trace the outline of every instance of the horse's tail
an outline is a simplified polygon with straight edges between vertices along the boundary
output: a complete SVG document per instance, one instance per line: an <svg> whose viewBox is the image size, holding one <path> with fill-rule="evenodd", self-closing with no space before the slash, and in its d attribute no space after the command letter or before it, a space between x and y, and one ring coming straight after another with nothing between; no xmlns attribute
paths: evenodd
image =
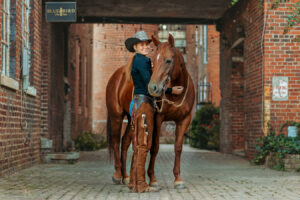
<svg viewBox="0 0 300 200"><path fill-rule="evenodd" d="M107 140L109 155L109 159L112 160L113 147L112 140L112 133L111 126L111 122L109 114L108 113L107 120Z"/></svg>

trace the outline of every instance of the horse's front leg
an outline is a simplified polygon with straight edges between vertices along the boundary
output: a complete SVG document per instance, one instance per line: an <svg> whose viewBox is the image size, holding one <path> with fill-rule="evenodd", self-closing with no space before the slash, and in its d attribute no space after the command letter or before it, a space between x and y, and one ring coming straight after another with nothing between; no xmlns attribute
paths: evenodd
<svg viewBox="0 0 300 200"><path fill-rule="evenodd" d="M149 164L147 174L148 172L148 174L150 181L149 185L153 187L159 187L157 180L155 177L154 170L155 161L157 154L159 150L159 143L161 127L162 123L162 119L158 116L156 114L155 121L155 122L153 134L152 145L150 151L150 155L151 155Z"/></svg>
<svg viewBox="0 0 300 200"><path fill-rule="evenodd" d="M175 177L174 186L177 189L181 189L185 188L184 183L181 178L180 175L180 163L182 148L184 137L185 132L189 125L191 120L191 114L189 114L184 120L176 122L176 139L174 147L175 153L175 159L173 171Z"/></svg>

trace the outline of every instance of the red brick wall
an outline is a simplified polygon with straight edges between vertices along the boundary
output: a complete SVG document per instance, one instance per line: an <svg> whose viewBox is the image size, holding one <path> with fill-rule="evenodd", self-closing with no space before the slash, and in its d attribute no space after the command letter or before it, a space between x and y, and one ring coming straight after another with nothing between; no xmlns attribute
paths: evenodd
<svg viewBox="0 0 300 200"><path fill-rule="evenodd" d="M43 50L41 56L41 61L42 59L41 66L42 66L41 73L42 80L41 83L41 132L41 136L44 137L49 138L49 107L49 102L50 88L49 90L50 81L49 77L50 73L50 67L49 67L51 40L50 42L51 34L51 27L49 23L46 23L45 15L41 15L42 21L42 42ZM43 10L45 9L45 5L43 3Z"/></svg>
<svg viewBox="0 0 300 200"><path fill-rule="evenodd" d="M216 29L216 25L207 25L207 64L203 64L203 46L200 46L200 40L203 40L203 25L186 25L187 51L187 66L190 73L193 79L195 87L196 95L198 92L198 82L203 82L205 76L207 82L211 83L212 89L212 103L219 107L221 97L220 94L220 46L219 42L220 34ZM196 46L196 40L199 40L197 45L198 49L198 55L195 50ZM195 35L198 33L198 36ZM198 29L198 31L195 30ZM195 38L198 37L198 39Z"/></svg>
<svg viewBox="0 0 300 200"><path fill-rule="evenodd" d="M133 55L125 48L124 43L127 38L131 37L138 31L142 29L147 33L148 37L158 34L158 26L156 25L117 24L94 24L93 57L93 74L92 81L93 79L92 88L92 128L93 132L102 134L105 133L106 121L107 113L105 101L105 92L107 83L110 77L114 72L117 69L127 63L129 57Z"/></svg>
<svg viewBox="0 0 300 200"><path fill-rule="evenodd" d="M232 128L231 132L232 134L232 149L233 151L244 150L245 148L245 133L244 129L245 125L244 100L244 64L241 62L237 62L232 64L231 84L231 90L232 97L231 95L232 109L232 120L231 124Z"/></svg>
<svg viewBox="0 0 300 200"><path fill-rule="evenodd" d="M208 74L208 82L210 82L212 87L212 102L217 106L219 106L221 97L220 94L220 43L219 45L220 34L216 29L216 25L208 25L207 28L208 55L208 62L207 66Z"/></svg>
<svg viewBox="0 0 300 200"><path fill-rule="evenodd" d="M244 149L247 155L251 157L255 152L255 145L258 139L262 134L262 122L261 118L262 106L262 76L261 72L262 66L262 55L261 42L263 23L263 10L258 1L251 0L249 1L241 1L234 7L227 12L221 22L222 26L221 37L221 94L222 98L221 103L221 151L231 153L232 151ZM246 35L243 46L243 53L237 54L242 57L244 61L243 67L238 65L233 69L232 57L236 56L236 52L231 49L234 42ZM241 79L243 76L243 82ZM245 139L245 145L243 142Z"/></svg>
<svg viewBox="0 0 300 200"><path fill-rule="evenodd" d="M255 1L250 1L248 4L249 13L250 17L245 23L245 32L246 36L244 44L244 56L245 60L244 64L245 86L244 106L245 116L245 123L246 143L245 145L246 155L250 157L255 153L255 145L257 141L262 134L262 119L261 115L262 109L262 100L261 96L263 95L262 86L262 73L261 75L262 66L261 41L263 25L263 9L259 6L259 2Z"/></svg>
<svg viewBox="0 0 300 200"><path fill-rule="evenodd" d="M19 89L16 91L9 89L2 85L0 87L0 168L0 176L9 174L18 170L32 165L39 162L41 123L41 92L40 94L41 86L41 28L41 18L42 4L40 0L36 0L31 2L30 27L31 59L31 70L30 77L32 86L37 89L37 95L34 97L24 93L21 87L20 74L21 36L21 1L17 1L16 9L16 49L15 56L16 60L15 69L15 80L19 82ZM0 1L0 16L2 16L2 1ZM2 54L2 49L0 49L0 54ZM2 30L2 23L1 25L1 32Z"/></svg>
<svg viewBox="0 0 300 200"><path fill-rule="evenodd" d="M94 44L93 39L93 24L78 24L76 25L71 25L69 28L69 53L68 80L70 84L71 89L70 96L72 115L71 120L72 118L71 126L72 138L76 138L80 133L88 131L89 133L91 130L91 113L92 109L91 104L91 94L92 75L93 47Z"/></svg>
<svg viewBox="0 0 300 200"><path fill-rule="evenodd" d="M291 3L281 3L277 9L270 9L270 5L266 3L262 4L257 1L252 0L250 1L241 1L224 15L223 21L218 25L221 29L221 90L222 94L221 109L221 151L228 152L244 149L246 154L249 158L253 157L256 152L255 147L256 142L262 135L267 134L267 124L269 123L275 127L276 133L279 133L279 126L287 120L299 121L300 102L299 97L299 84L300 80L299 61L299 42L293 42L299 34L299 25L294 27L288 34L284 35L283 30L287 22L287 18L290 14L290 10ZM289 78L289 99L286 101L272 101L272 78L275 76L284 76ZM241 37L245 37L242 47L242 52L238 52L230 47ZM233 63L231 59L235 56L241 57L243 61L240 63ZM265 24L264 37L263 30Z"/></svg>
<svg viewBox="0 0 300 200"><path fill-rule="evenodd" d="M265 110L264 108L265 125L266 127L268 120L275 128L276 133L279 133L280 125L287 121L286 120L300 122L300 35L300 26L299 24L293 27L287 34L283 34L283 31L286 26L288 16L291 15L291 6L298 0L294 0L287 3L282 3L275 9L270 9L271 5L266 3L265 8L266 30L265 28L264 45L265 45L264 52L265 56L264 57L265 73L264 77L265 87ZM272 78L275 76L281 76L288 77L288 101L276 101L272 100Z"/></svg>
<svg viewBox="0 0 300 200"><path fill-rule="evenodd" d="M200 49L198 55L196 55L196 50L195 52L196 44L196 26L194 25L186 25L186 66L188 71L192 78L195 89L195 91L197 91L198 79L198 74L199 66L196 64L200 64L198 62L198 56L200 53ZM196 105L197 104L194 104L194 109Z"/></svg>

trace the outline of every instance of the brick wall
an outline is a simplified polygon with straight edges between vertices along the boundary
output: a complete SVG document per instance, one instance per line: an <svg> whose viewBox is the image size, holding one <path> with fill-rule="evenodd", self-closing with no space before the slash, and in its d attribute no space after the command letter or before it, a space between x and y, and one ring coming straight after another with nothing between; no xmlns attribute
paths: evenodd
<svg viewBox="0 0 300 200"><path fill-rule="evenodd" d="M300 80L299 61L299 42L294 41L299 35L299 25L294 27L288 34L284 35L283 30L286 24L290 11L291 2L279 4L279 7L275 9L270 9L270 4L265 3L263 4L257 1L252 0L250 1L241 1L227 12L224 16L219 25L221 32L221 91L222 95L221 108L221 150L224 152L230 152L244 149L246 155L250 158L254 156L255 152L255 145L260 136L267 134L267 124L269 123L275 127L276 133L279 133L279 126L287 120L299 121L300 102L299 101L299 84ZM289 95L288 100L284 101L276 101L272 100L272 80L274 76L281 76L288 77L289 83L288 89ZM242 38L246 38L237 47L233 47L236 42Z"/></svg>
<svg viewBox="0 0 300 200"><path fill-rule="evenodd" d="M94 43L93 40L93 32L94 24L78 24L76 25L71 25L68 30L69 34L69 43L68 41L69 49L69 57L68 72L67 79L70 85L71 90L70 93L70 99L72 113L71 116L71 136L74 140L81 132L90 132L91 130L92 117L91 114L92 109L91 105L92 81L92 75L93 48Z"/></svg>
<svg viewBox="0 0 300 200"><path fill-rule="evenodd" d="M41 112L40 108L41 102L41 95L40 91L41 79L41 14L41 6L42 4L40 0L31 1L30 25L31 61L31 71L30 76L31 84L37 91L37 95L35 96L30 95L22 91L22 84L20 79L21 65L20 60L21 52L21 1L16 1L17 5L12 6L16 8L16 15L11 17L15 20L15 49L15 62L10 63L15 75L14 80L19 83L19 88L16 90L10 89L4 85L0 85L0 167L0 176L9 174L16 171L32 165L39 162L39 153L41 124ZM0 15L2 18L2 1L0 1ZM3 27L1 22L1 32ZM1 55L2 53L2 49L0 49Z"/></svg>
<svg viewBox="0 0 300 200"><path fill-rule="evenodd" d="M198 59L199 51L197 55L195 50L196 46L196 37L200 38L198 37L200 36L196 36L196 26L194 25L186 25L186 66L189 73L190 74L193 81L195 91L197 91L198 79L198 74L199 66L197 65L198 63ZM197 104L194 104L194 109L196 105Z"/></svg>
<svg viewBox="0 0 300 200"><path fill-rule="evenodd" d="M216 25L207 25L207 64L204 63L204 57L203 53L204 49L204 35L203 33L204 25L186 25L187 49L187 66L190 73L194 82L196 94L196 99L198 95L198 83L203 82L205 76L207 82L211 83L212 89L211 87L212 97L211 101L214 105L219 106L221 97L220 94L220 46L219 42L220 34L216 29ZM195 49L198 48L198 50Z"/></svg>
<svg viewBox="0 0 300 200"><path fill-rule="evenodd" d="M216 26L214 25L208 25L207 27L207 31L208 55L208 62L207 66L208 74L208 80L211 84L212 90L212 102L217 106L219 106L221 98L220 93L220 46L219 41L220 43L219 37L220 39L220 33L216 30Z"/></svg>
<svg viewBox="0 0 300 200"><path fill-rule="evenodd" d="M245 150L247 156L251 157L255 152L255 145L257 140L262 134L262 122L261 118L262 106L262 76L261 72L262 66L262 57L261 40L263 24L263 9L258 1L250 0L252 1L241 1L234 7L227 11L223 18L221 35L221 54L220 58L221 62L221 94L222 98L221 103L221 142L221 151L230 153L236 150ZM242 52L232 48L235 42L244 37L245 39L241 46ZM241 63L234 63L233 57L237 57L242 58Z"/></svg>
<svg viewBox="0 0 300 200"><path fill-rule="evenodd" d="M286 3L280 3L276 9L271 9L271 5L266 3L264 7L266 23L265 25L264 48L264 64L265 68L264 73L264 100L265 98L264 107L264 113L265 131L269 120L277 133L279 133L280 125L287 121L286 120L300 122L300 26L299 24L293 27L287 34L283 34L283 31L286 26L288 16L291 15L291 6L298 0L293 0ZM276 101L272 100L273 90L272 79L276 76L288 77L288 100L280 101ZM286 129L284 131L286 134Z"/></svg>
<svg viewBox="0 0 300 200"><path fill-rule="evenodd" d="M46 23L45 19L45 15L41 15L42 21L42 42L43 50L41 56L41 61L42 59L41 66L42 66L41 73L42 80L41 83L41 136L43 137L50 138L49 133L49 99L50 91L48 87L51 83L49 78L48 78L50 74L50 66L49 68L50 60L50 55L51 40L50 42L51 27L49 23ZM43 3L42 7L43 11L45 9L45 5Z"/></svg>

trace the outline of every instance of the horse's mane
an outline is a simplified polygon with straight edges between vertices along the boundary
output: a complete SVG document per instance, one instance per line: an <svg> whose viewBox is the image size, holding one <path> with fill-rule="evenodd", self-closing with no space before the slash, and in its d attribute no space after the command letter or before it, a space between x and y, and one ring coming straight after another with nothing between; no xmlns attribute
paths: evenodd
<svg viewBox="0 0 300 200"><path fill-rule="evenodd" d="M125 67L125 75L126 79L128 82L132 80L131 73L132 66L133 60L135 55L133 55L129 60Z"/></svg>

